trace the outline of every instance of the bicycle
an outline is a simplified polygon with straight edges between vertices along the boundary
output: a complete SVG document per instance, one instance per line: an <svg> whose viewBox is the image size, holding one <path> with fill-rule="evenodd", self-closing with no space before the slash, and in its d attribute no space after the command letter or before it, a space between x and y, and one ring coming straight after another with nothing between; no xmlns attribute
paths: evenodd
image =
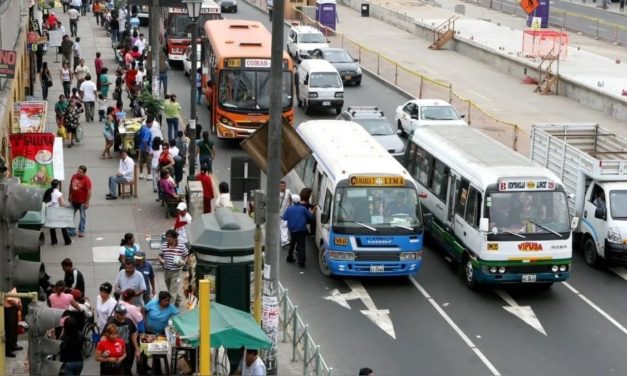
<svg viewBox="0 0 627 376"><path fill-rule="evenodd" d="M84 339L81 351L84 358L88 358L92 355L100 337L100 331L95 321L95 315L91 307L92 314L85 318L85 324L83 330L83 335Z"/></svg>

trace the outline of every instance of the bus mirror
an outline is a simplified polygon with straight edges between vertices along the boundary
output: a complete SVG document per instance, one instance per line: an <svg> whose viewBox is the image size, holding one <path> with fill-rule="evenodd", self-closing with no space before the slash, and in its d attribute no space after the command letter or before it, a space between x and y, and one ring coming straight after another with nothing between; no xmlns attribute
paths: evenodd
<svg viewBox="0 0 627 376"><path fill-rule="evenodd" d="M571 221L571 231L575 231L578 226L579 222L579 217L573 217Z"/></svg>
<svg viewBox="0 0 627 376"><path fill-rule="evenodd" d="M479 230L481 232L488 232L489 230L489 219L484 217L482 217L481 219L480 217Z"/></svg>
<svg viewBox="0 0 627 376"><path fill-rule="evenodd" d="M322 224L327 224L329 220L329 216L328 213L324 213L323 211L320 216L320 220Z"/></svg>

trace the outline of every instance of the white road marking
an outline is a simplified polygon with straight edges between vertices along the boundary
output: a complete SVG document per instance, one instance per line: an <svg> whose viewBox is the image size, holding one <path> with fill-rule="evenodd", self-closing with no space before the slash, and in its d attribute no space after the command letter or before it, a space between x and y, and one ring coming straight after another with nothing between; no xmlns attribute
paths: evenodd
<svg viewBox="0 0 627 376"><path fill-rule="evenodd" d="M428 293L415 279L412 275L408 278L412 283L429 302L442 317L466 344L480 359L484 363L494 376L500 376L500 373L481 351L459 327L450 317Z"/></svg>
<svg viewBox="0 0 627 376"><path fill-rule="evenodd" d="M345 281L351 290L350 292L344 293L340 293L338 289L332 290L331 295L325 297L326 300L332 301L347 309L351 309L350 305L347 301L354 300L361 300L366 307L366 310L361 310L359 311L382 330L394 339L396 339L393 323L391 319L389 310L385 309L378 309L366 290L359 281L347 279Z"/></svg>
<svg viewBox="0 0 627 376"><path fill-rule="evenodd" d="M616 320L594 303L568 283L566 281L561 283L565 286L589 305L609 321L621 331L625 334L627 334L627 329Z"/></svg>
<svg viewBox="0 0 627 376"><path fill-rule="evenodd" d="M609 267L609 269L619 276L625 280L627 280L627 269L626 269L623 267L619 267L613 266L615 267Z"/></svg>
<svg viewBox="0 0 627 376"><path fill-rule="evenodd" d="M536 330L543 334L547 336L546 332L530 306L520 306L506 291L499 289L494 289L494 292L502 298L509 306L503 306L503 309L513 314Z"/></svg>

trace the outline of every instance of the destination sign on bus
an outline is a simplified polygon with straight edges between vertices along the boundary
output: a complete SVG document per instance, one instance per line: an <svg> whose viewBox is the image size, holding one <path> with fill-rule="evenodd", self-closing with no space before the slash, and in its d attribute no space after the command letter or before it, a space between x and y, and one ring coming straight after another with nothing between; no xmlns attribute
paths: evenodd
<svg viewBox="0 0 627 376"><path fill-rule="evenodd" d="M209 14L220 13L220 11L219 7L202 7L201 10L201 14ZM187 15L189 11L185 8L169 8L167 13L179 14L183 14Z"/></svg>
<svg viewBox="0 0 627 376"><path fill-rule="evenodd" d="M245 59L244 67L249 68L270 68L271 66L271 60L269 59Z"/></svg>
<svg viewBox="0 0 627 376"><path fill-rule="evenodd" d="M237 58L224 58L224 63L227 68L243 68L241 67L252 69L269 69L271 66L271 59L247 58L243 59ZM283 69L288 69L288 64L287 60L283 60Z"/></svg>
<svg viewBox="0 0 627 376"><path fill-rule="evenodd" d="M350 185L353 186L405 186L405 179L401 176L352 176L350 179Z"/></svg>
<svg viewBox="0 0 627 376"><path fill-rule="evenodd" d="M527 191L531 190L542 191L551 191L555 189L555 182L550 180L521 179L519 180L513 180L501 181L498 183L499 191Z"/></svg>

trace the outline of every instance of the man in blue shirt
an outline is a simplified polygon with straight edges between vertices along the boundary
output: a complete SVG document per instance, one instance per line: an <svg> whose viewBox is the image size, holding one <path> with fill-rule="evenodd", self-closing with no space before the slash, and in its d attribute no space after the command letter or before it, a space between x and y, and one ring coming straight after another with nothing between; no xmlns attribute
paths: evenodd
<svg viewBox="0 0 627 376"><path fill-rule="evenodd" d="M157 299L151 300L145 307L145 314L146 328L148 332L156 334L164 334L169 320L172 316L176 315L180 312L174 305L170 304L171 296L168 291L160 291Z"/></svg>
<svg viewBox="0 0 627 376"><path fill-rule="evenodd" d="M151 166L152 156L151 152L152 140L152 133L151 129L153 125L154 120L154 116L149 114L147 116L145 124L142 125L139 131L138 137L139 145L139 172L140 174L139 179L143 179L147 176L143 174L143 168L145 164L149 176L151 173Z"/></svg>
<svg viewBox="0 0 627 376"><path fill-rule="evenodd" d="M142 251L138 251L134 257L136 265L136 270L140 272L144 277L145 282L146 286L146 290L143 294L143 299L146 304L154 297L156 291L155 276L152 264L149 261L145 260L145 253Z"/></svg>
<svg viewBox="0 0 627 376"><path fill-rule="evenodd" d="M290 233L290 242L287 260L288 263L292 263L295 261L294 256L294 248L296 248L299 267L304 268L305 266L306 254L306 243L305 243L307 231L307 223L313 220L313 213L304 206L300 204L300 196L296 194L291 196L293 205L286 209L281 218L287 222L288 229ZM313 210L315 211L315 206Z"/></svg>

